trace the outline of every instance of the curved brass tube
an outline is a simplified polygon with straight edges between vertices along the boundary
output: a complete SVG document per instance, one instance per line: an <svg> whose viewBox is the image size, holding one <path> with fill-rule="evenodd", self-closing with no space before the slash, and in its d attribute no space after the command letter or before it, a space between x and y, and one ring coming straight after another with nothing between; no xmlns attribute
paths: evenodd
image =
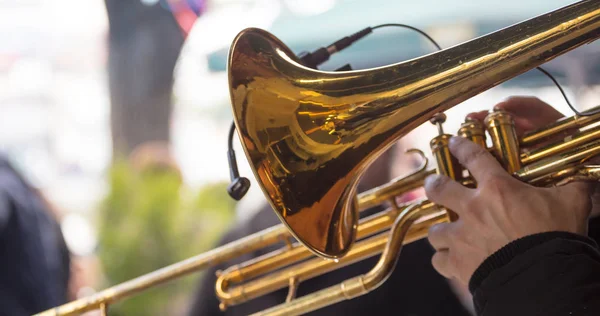
<svg viewBox="0 0 600 316"><path fill-rule="evenodd" d="M293 238L289 230L282 223L201 254L141 276L94 294L36 314L40 316L75 315L85 312L103 308L123 298L132 296L146 289L169 281L184 275L226 262L242 255L282 242L291 244ZM422 185L422 182L431 171L427 170L428 160L420 150L409 150L408 153L418 153L423 159L421 166L414 172L405 178L398 178L381 187L383 194L378 194L378 187L357 195L358 204L362 205L358 210L365 210L372 206L389 201L394 203L393 198ZM296 250L304 255L305 247ZM298 257L289 256L288 260L297 259Z"/></svg>
<svg viewBox="0 0 600 316"><path fill-rule="evenodd" d="M562 185L575 181L598 181L600 177L600 167L582 165L587 159L600 155L600 136L596 136L588 143L577 146L568 151L549 157L515 172L514 176L520 180L537 186ZM338 285L330 287L264 311L254 315L294 315L309 312L336 303L345 299L350 299L367 293L380 285L391 272L398 253L391 250L387 252L384 250L377 265L367 274L346 281ZM417 234L406 234L405 230L410 231L410 227L404 229L402 225L409 225L414 222L413 217L430 216L433 208L438 211L442 210L429 201L425 200L419 204L405 207L395 221L390 233L391 241L386 245L386 250L391 247L400 247L406 235L411 238L419 238ZM435 224L447 221L445 217L436 222L427 220L423 222L430 227ZM315 272L311 270L307 271L302 272L310 275ZM394 232L395 227L400 233ZM314 270L321 269L313 266ZM402 217L407 217L403 222Z"/></svg>
<svg viewBox="0 0 600 316"><path fill-rule="evenodd" d="M300 272L295 272L290 268L286 270L287 276L282 273L253 281L245 285L232 286L314 256L309 250L296 243L287 248L280 249L242 264L235 265L220 273L216 285L216 294L221 302L221 309L244 302L287 286L289 279L296 277L301 281L306 279L306 275L317 276L327 272L319 265L305 264L297 268ZM560 179L571 177L561 181L572 181L585 179L593 179L595 169L590 168L582 169L578 166L584 158L600 152L600 145L595 145L600 139L600 128L594 128L583 133L579 133L565 140L557 141L535 150L521 155L522 165L529 164L514 174L519 180L528 180L537 185L555 183ZM389 183L362 193L359 197L360 211L376 205L394 197L422 186L425 178L429 175L435 173L435 169L427 170L428 160L420 153L424 160L423 164L413 173L408 176L394 180ZM357 238L362 238L389 228L405 205L370 216L362 220L358 227ZM440 214L436 219L416 223L410 230L407 237L416 236L413 231L419 231L426 225L446 221L445 215ZM539 135L543 135L545 140L556 135L564 130L552 127L553 133L542 130L530 134L533 139L543 139ZM588 119L572 117L563 120L581 128L594 123ZM536 174L546 174L543 178L532 181ZM469 180L465 179L462 184L467 185ZM381 251L382 247L376 250Z"/></svg>
<svg viewBox="0 0 600 316"><path fill-rule="evenodd" d="M352 278L343 282L342 283L294 300L284 305L276 306L258 313L252 314L252 316L267 315L276 315L287 316L298 315L322 308L322 307L340 302L344 300L348 300L367 293L381 285L387 279L394 269L400 253L404 241L412 224L420 217L440 211L439 207L427 200L423 201L405 208L395 221L391 228L390 236L380 257L380 259L374 268L366 274Z"/></svg>
<svg viewBox="0 0 600 316"><path fill-rule="evenodd" d="M235 283L240 283L254 278L269 271L273 271L297 261L304 260L314 255L304 247L296 247L289 251L275 252L266 257L261 257L241 265L233 266L222 273L216 281L216 293L221 303L220 307L223 311L227 306L236 305L288 286L291 279L301 282L326 273L332 270L349 265L360 259L368 258L381 252L389 238L387 232L358 242L347 255L337 260L325 260L318 257L276 272L263 279L258 279L236 287L229 287ZM388 230L402 212L414 205L406 205L399 208L387 210L374 215L363 223L358 229L359 239L383 230ZM405 242L407 244L426 237L429 227L438 223L448 222L448 215L441 211L412 225L407 234Z"/></svg>

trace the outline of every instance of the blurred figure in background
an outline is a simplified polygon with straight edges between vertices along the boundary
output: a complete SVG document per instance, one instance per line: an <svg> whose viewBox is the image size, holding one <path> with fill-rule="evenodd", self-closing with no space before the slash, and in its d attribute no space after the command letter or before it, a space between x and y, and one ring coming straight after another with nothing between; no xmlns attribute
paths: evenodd
<svg viewBox="0 0 600 316"><path fill-rule="evenodd" d="M469 315L470 307L465 308L450 284L433 269L431 262L433 250L425 238L403 247L401 256L392 275L382 286L368 294L314 311L307 315L383 315L430 316L449 315L458 316ZM223 313L219 308L219 301L215 294L216 271L223 270L231 266L260 256L285 246L282 243L250 253L229 262L217 266L207 271L200 283L188 316L228 316L247 315L285 302L288 290L287 288L265 295L236 306L229 306ZM402 143L398 143L379 158L365 173L357 191L361 192L383 184L391 180L392 169L413 172L420 164L412 155L404 154L405 149ZM373 257L309 280L301 281L297 293L298 297L338 284L347 279L366 273L374 267L381 256L377 255ZM246 222L240 223L231 229L217 245L220 246L281 223L269 204L265 205L260 211ZM381 206L360 212L361 218L372 215L383 210ZM410 193L398 198L400 203L410 201L420 196Z"/></svg>
<svg viewBox="0 0 600 316"><path fill-rule="evenodd" d="M57 216L51 206L38 190L28 183L22 175L12 166L7 157L0 153L0 315L14 316L31 315L67 302L70 297L69 289L70 273L70 254L60 228Z"/></svg>

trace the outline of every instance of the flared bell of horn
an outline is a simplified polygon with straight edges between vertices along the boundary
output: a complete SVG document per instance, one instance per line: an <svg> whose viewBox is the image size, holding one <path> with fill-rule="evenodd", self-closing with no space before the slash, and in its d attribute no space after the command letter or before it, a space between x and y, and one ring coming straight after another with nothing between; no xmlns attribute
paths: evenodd
<svg viewBox="0 0 600 316"><path fill-rule="evenodd" d="M520 74L536 67L576 47L598 38L600 25L600 0L579 2L448 49L405 62L372 69L343 72L316 71L302 66L288 47L268 32L254 28L245 29L235 38L229 54L228 68L231 99L235 123L244 149L255 176L267 199L281 220L298 240L317 255L327 258L338 258L345 255L354 242L358 218L355 199L357 184L364 170L397 140L438 113Z"/></svg>

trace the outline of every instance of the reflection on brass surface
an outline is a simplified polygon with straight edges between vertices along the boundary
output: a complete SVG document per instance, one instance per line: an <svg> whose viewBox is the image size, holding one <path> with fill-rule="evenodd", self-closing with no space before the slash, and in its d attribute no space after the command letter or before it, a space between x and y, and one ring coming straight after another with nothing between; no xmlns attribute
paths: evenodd
<svg viewBox="0 0 600 316"><path fill-rule="evenodd" d="M414 201L396 206L395 197L420 187L427 176L447 167L443 160L452 158L443 154L437 168L427 168L427 161L414 173L358 195L356 185L369 164L397 140L424 122L467 99L586 43L596 40L600 34L600 1L588 0L579 2L448 49L402 63L366 70L339 72L316 71L300 65L289 48L268 32L253 28L242 31L231 46L228 69L231 97L235 123L247 157L263 192L281 220L281 224L94 294L43 312L37 315L76 315L95 309L110 312L110 304L172 280L283 241L287 244L282 249L223 271L216 286L223 308L286 286L291 287L287 301L256 315L298 315L365 294L380 286L393 271L403 244L425 237L430 226L449 221L447 211L427 200ZM517 139L511 128L509 117L499 117L490 115L487 131L492 140L491 150L511 174L522 181L539 186L563 185L575 181L599 181L600 166L589 165L590 159L600 153L600 133L580 134L578 130L599 121L600 116L566 118ZM295 287L303 280L379 253L379 261L368 273L348 279L342 283L302 297L296 297ZM391 205L387 210L358 222L358 211L384 203ZM523 148L553 139L535 152L519 152ZM463 129L458 135L471 139L477 131ZM473 179L460 179L463 186L476 187ZM289 272L286 278L278 269Z"/></svg>
<svg viewBox="0 0 600 316"><path fill-rule="evenodd" d="M358 218L355 199L356 187L362 173L370 163L397 140L432 117L476 95L598 37L600 22L599 12L600 4L596 1L582 1L433 54L388 66L356 71L330 72L314 70L301 66L292 51L278 39L266 31L254 28L243 30L235 39L231 47L228 66L231 101L238 133L253 171L265 195L278 216L296 238L314 253L325 258L339 258L347 253L355 240Z"/></svg>

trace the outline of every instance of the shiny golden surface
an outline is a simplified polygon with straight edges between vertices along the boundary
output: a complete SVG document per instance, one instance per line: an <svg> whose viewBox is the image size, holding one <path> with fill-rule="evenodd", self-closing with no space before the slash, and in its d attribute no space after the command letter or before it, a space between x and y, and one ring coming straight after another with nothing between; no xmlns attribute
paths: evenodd
<svg viewBox="0 0 600 316"><path fill-rule="evenodd" d="M281 305L253 314L253 316L264 315L298 315L324 307L344 300L348 300L367 293L378 287L387 279L394 268L403 243L411 226L419 217L434 213L439 211L438 207L427 200L424 200L404 209L394 222L379 261L373 269L367 273L347 280L342 283L302 297Z"/></svg>
<svg viewBox="0 0 600 316"><path fill-rule="evenodd" d="M77 315L94 309L109 310L110 304L190 273L236 258L243 254L286 240L291 246L241 265L249 274L231 274L230 285L247 281L248 276L263 276L247 288L236 284L226 294L237 302L282 285L285 275L268 274L274 270L308 258L315 264L302 266L302 276L315 276L381 251L379 263L367 274L350 279L343 283L300 298L295 298L295 287L300 283L298 269L287 270L292 273L287 283L291 289L287 302L259 314L264 315L298 315L367 293L382 284L393 270L403 244L425 236L430 225L447 220L446 212L426 200L391 209L359 223L356 214L359 209L395 200L395 195L420 187L424 177L437 171L423 167L413 174L355 196L355 185L366 166L397 139L433 116L485 90L600 36L600 1L582 1L577 3L449 49L407 62L369 70L333 73L310 70L298 65L288 48L267 32L251 28L239 34L231 49L229 68L234 117L246 153L264 192L284 223L89 296L44 312L37 315ZM521 180L540 186L560 185L574 181L599 181L600 166L586 165L589 160L600 153L600 135L594 133L575 141L576 137L549 145L529 164L520 161L523 167L513 175ZM560 135L570 135L572 131L599 121L600 114L592 117L571 117L526 135L518 143L524 147ZM340 257L340 262L307 257L308 251L322 257ZM498 133L498 144L506 143L512 133ZM351 248L353 240L364 236L357 249ZM293 236L302 236L301 243L291 244ZM507 153L519 157L524 153ZM469 178L462 183L471 186ZM515 146L506 146L508 152Z"/></svg>
<svg viewBox="0 0 600 316"><path fill-rule="evenodd" d="M521 153L520 158L522 164L528 164L536 162L546 157L552 156L566 151L572 149L596 139L600 136L600 125L591 129L582 132L578 132L553 143L530 151Z"/></svg>
<svg viewBox="0 0 600 316"><path fill-rule="evenodd" d="M233 114L239 136L257 181L275 212L296 238L317 255L327 258L339 258L346 254L355 240L358 220L356 205L356 185L367 166L398 139L436 114L579 46L597 39L600 25L600 1L582 1L442 51L404 62L374 69L339 72L316 71L302 66L288 47L268 32L254 28L245 29L235 39L230 51L228 67Z"/></svg>
<svg viewBox="0 0 600 316"><path fill-rule="evenodd" d="M522 147L528 146L539 143L552 137L559 135L567 136L567 135L571 134L570 130L580 128L589 124L596 122L600 119L600 113L589 116L581 116L577 115L563 118L552 124L530 132L525 133L520 141Z"/></svg>
<svg viewBox="0 0 600 316"><path fill-rule="evenodd" d="M484 122L486 126L492 142L493 153L502 165L509 173L513 173L520 169L521 167L519 142L517 137L514 123L511 116L507 113L502 111L494 111L486 117Z"/></svg>
<svg viewBox="0 0 600 316"><path fill-rule="evenodd" d="M579 146L571 150L539 161L526 166L514 174L516 178L522 181L529 182L536 185L542 185L547 183L546 179L551 178L556 181L557 176L562 174L564 169L569 169L572 167L582 167L586 161L600 154L600 139L595 139L595 140L587 144Z"/></svg>
<svg viewBox="0 0 600 316"><path fill-rule="evenodd" d="M235 266L219 276L216 286L216 293L221 303L220 307L224 309L228 306L239 304L283 288L287 287L291 278L304 281L376 255L382 252L389 237L387 232L360 240L346 256L336 261L332 260L323 260L322 258L311 256L311 252L304 247L295 247L292 251L279 253L250 263L244 266ZM414 223L409 229L403 244L407 244L426 237L429 227L438 223L447 222L448 218L444 212L439 211L428 218ZM392 210L384 212L384 216L378 216L371 225L374 229L380 230L389 229L400 213L400 210ZM231 287L236 283L251 279L272 271L277 271L264 278L253 280L240 286ZM293 261L300 261L312 257L314 258L280 270L277 269L285 266ZM359 226L358 235L370 235Z"/></svg>
<svg viewBox="0 0 600 316"><path fill-rule="evenodd" d="M467 118L464 123L462 123L457 133L458 136L465 138L470 140L476 144L482 147L486 147L486 140L485 127L478 121L471 119Z"/></svg>

